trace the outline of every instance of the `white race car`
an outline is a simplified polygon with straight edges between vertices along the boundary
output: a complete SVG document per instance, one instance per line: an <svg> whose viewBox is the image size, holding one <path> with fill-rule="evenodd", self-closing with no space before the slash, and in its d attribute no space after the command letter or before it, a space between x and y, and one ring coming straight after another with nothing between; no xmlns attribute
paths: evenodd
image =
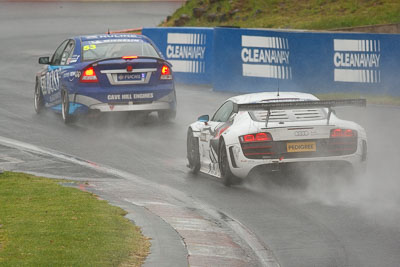
<svg viewBox="0 0 400 267"><path fill-rule="evenodd" d="M189 126L187 134L187 151L188 165L192 173L202 172L222 178L224 184L228 186L237 178L246 178L251 170L273 171L301 165L325 165L329 167L336 166L340 169L346 168L356 170L364 168L367 155L367 139L365 130L359 125L353 122L339 119L332 108L336 106L366 106L365 99L321 100L310 94L294 92L284 92L278 93L266 92L235 96L226 100L215 113L211 119L206 115L200 116L197 121Z"/></svg>

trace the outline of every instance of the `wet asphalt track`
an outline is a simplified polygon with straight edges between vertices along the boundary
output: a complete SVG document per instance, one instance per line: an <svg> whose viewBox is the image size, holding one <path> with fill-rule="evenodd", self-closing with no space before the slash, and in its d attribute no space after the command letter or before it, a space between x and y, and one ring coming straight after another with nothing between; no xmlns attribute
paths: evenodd
<svg viewBox="0 0 400 267"><path fill-rule="evenodd" d="M36 63L38 57L50 55L61 41L72 35L105 32L108 28L112 30L156 25L177 7L179 3L8 3L0 2L0 135L71 154L116 168L177 189L226 213L242 222L273 250L282 266L400 266L400 180L400 156L398 140L400 108L371 106L364 110L345 108L338 110L338 115L344 118L355 120L366 127L369 140L369 170L366 175L349 182L339 179L328 180L319 175L276 179L255 177L241 186L226 188L216 179L201 175L192 178L185 166L185 142L187 125L200 115L212 113L229 94L211 92L208 88L177 86L179 108L176 122L172 124L160 123L153 115L146 122L116 117L104 117L97 121L81 121L73 126L65 126L59 117L51 113L38 116L33 111L33 93L35 72L41 67Z"/></svg>

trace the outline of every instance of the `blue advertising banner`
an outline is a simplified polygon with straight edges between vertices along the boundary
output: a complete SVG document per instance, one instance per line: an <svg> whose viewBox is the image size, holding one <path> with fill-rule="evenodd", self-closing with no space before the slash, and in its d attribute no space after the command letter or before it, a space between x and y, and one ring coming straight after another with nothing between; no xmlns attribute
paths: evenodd
<svg viewBox="0 0 400 267"><path fill-rule="evenodd" d="M212 85L214 90L223 91L246 92L274 91L278 90L287 91L297 91L314 93L351 92L398 96L400 95L400 74L400 35L392 34L340 33L326 33L316 32L227 28L222 27L212 28L176 28L144 28L142 33L152 39L161 50L167 60L172 63L176 81L191 84L205 84Z"/></svg>
<svg viewBox="0 0 400 267"><path fill-rule="evenodd" d="M213 50L213 28L181 28L170 27L166 28L143 28L142 34L148 36L156 44L163 54L166 59L173 65L172 69L177 82L193 84L212 84Z"/></svg>
<svg viewBox="0 0 400 267"><path fill-rule="evenodd" d="M244 92L275 91L279 89L283 91L298 91L314 93L343 92L353 92L394 95L400 95L400 78L398 74L400 67L400 35L378 34L332 33L297 32L222 28L215 28L214 37L214 59L215 63L213 85L214 90Z"/></svg>

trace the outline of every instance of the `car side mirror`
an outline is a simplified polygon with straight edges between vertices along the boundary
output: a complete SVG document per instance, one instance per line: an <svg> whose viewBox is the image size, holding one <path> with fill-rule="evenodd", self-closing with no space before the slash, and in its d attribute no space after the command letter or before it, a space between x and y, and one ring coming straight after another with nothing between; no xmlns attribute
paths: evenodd
<svg viewBox="0 0 400 267"><path fill-rule="evenodd" d="M40 65L41 64L50 64L50 58L48 57L40 57L38 61Z"/></svg>
<svg viewBox="0 0 400 267"><path fill-rule="evenodd" d="M203 115L199 117L198 120L198 121L203 122L208 122L209 120L209 115Z"/></svg>

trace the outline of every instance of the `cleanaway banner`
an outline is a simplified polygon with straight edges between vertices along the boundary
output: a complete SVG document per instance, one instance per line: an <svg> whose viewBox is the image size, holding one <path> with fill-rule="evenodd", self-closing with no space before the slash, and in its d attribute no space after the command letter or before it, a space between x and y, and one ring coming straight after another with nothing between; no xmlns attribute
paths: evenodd
<svg viewBox="0 0 400 267"><path fill-rule="evenodd" d="M281 79L291 79L291 68L289 62L290 52L288 40L287 38L275 37L253 36L249 35L241 35L241 43L242 75L246 77L257 77Z"/></svg>
<svg viewBox="0 0 400 267"><path fill-rule="evenodd" d="M144 28L142 33L152 39L172 65L176 81L179 83L211 85L216 91L230 91L239 93L269 91L297 91L315 93L350 92L400 96L400 34L329 33L298 31L228 28L224 27L210 28Z"/></svg>
<svg viewBox="0 0 400 267"><path fill-rule="evenodd" d="M334 82L341 82L364 83L381 83L380 58L380 40L375 40L369 39L365 40L343 39L333 39L334 49Z"/></svg>
<svg viewBox="0 0 400 267"><path fill-rule="evenodd" d="M214 77L212 85L214 90L223 91L248 92L273 91L297 91L315 93L346 92L356 92L374 94L400 95L400 35L379 34L343 33L326 33L261 30L226 28L214 28L214 61L217 67L214 68Z"/></svg>
<svg viewBox="0 0 400 267"><path fill-rule="evenodd" d="M213 57L212 53L213 51L213 28L173 28L143 28L142 33L152 39L153 41L161 51L166 59L171 63L176 82L195 84L212 84L212 69L213 65L212 61Z"/></svg>

